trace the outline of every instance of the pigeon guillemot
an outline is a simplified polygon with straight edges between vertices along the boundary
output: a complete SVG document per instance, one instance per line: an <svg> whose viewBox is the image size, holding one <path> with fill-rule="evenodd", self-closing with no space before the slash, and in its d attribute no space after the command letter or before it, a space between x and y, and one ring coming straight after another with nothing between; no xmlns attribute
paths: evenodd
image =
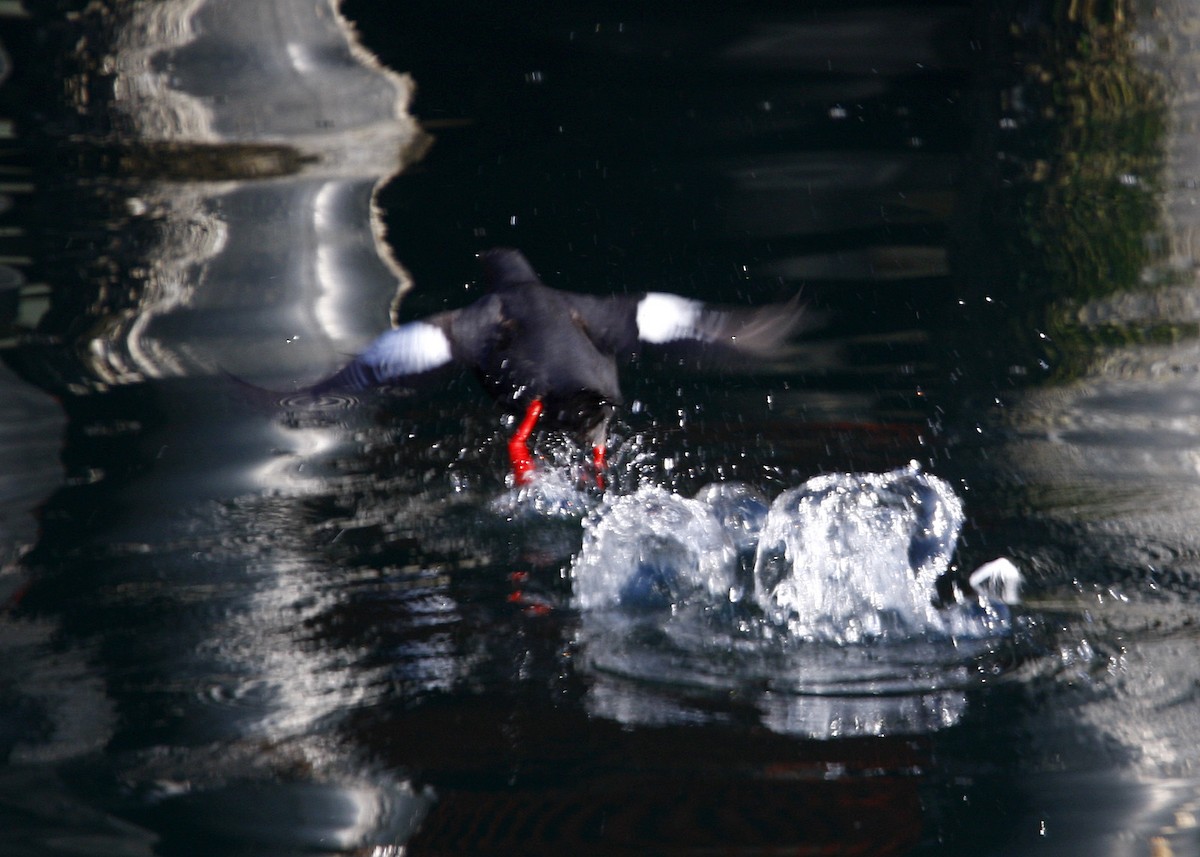
<svg viewBox="0 0 1200 857"><path fill-rule="evenodd" d="M527 442L536 425L574 434L592 446L596 485L603 487L607 428L616 406L622 403L616 360L633 357L645 346L698 346L757 356L770 354L801 327L802 308L798 300L755 308L719 308L672 294L654 292L603 297L561 291L545 286L521 252L500 247L479 254L487 294L470 305L403 324L379 336L347 366L309 389L315 393L403 384L415 377L454 362L472 369L488 392L521 420L508 446L516 485L527 483L534 468Z"/></svg>

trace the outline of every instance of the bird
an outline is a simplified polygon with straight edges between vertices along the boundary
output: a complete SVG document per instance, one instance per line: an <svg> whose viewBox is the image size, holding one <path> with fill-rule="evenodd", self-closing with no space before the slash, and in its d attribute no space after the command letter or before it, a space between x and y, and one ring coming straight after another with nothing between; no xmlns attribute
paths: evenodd
<svg viewBox="0 0 1200 857"><path fill-rule="evenodd" d="M485 390L511 414L520 418L507 446L515 485L528 485L535 471L529 440L535 429L556 430L576 437L592 448L591 470L597 486L603 490L609 423L623 402L617 364L634 358L645 349L700 351L757 357L769 356L802 328L811 327L815 316L796 299L757 307L720 307L670 293L652 291L603 297L547 287L519 249L494 248L478 254L485 295L469 305L400 324L380 335L340 370L307 388L314 395L338 391L358 391L408 384L420 376L455 363L473 370Z"/></svg>

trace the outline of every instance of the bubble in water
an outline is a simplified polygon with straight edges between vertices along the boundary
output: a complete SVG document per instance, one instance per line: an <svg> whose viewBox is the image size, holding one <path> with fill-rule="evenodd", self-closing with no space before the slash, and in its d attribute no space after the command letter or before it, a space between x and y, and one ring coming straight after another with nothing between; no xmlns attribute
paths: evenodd
<svg viewBox="0 0 1200 857"><path fill-rule="evenodd" d="M962 503L945 482L911 467L881 474L832 474L811 479L801 487L784 492L773 502L759 541L754 570L756 600L768 616L802 638L840 642L859 642L871 639L907 637L928 632L948 633L941 612L932 604L934 581L947 568L963 521Z"/></svg>
<svg viewBox="0 0 1200 857"><path fill-rule="evenodd" d="M575 605L583 611L618 606L630 609L664 609L677 606L700 592L707 598L728 601L735 586L736 552L720 521L706 504L682 497L657 486L644 486L634 493L614 498L586 523L583 545L572 566Z"/></svg>

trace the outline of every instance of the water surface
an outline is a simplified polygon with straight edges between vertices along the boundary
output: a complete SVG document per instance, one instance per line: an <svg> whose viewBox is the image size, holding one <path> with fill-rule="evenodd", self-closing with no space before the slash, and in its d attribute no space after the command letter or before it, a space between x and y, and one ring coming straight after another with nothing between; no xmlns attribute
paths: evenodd
<svg viewBox="0 0 1200 857"><path fill-rule="evenodd" d="M630 7L345 3L355 31L327 4L191 2L23 5L29 16L0 18L10 74L0 87L6 132L2 257L0 480L0 842L10 854L580 853L1196 854L1195 687L1196 303L1193 276L1195 50L1175 6L1118 10L1015 4ZM520 246L549 283L598 294L653 289L742 305L802 294L830 318L824 329L760 365L720 374L645 359L624 375L628 402L614 436L612 497L653 489L691 497L708 483L739 480L771 499L821 473L883 472L916 463L952 487L966 514L955 569L1009 555L1028 577L1010 633L972 645L922 636L902 645L774 649L705 605L664 624L607 625L577 603L570 570L599 497L570 487L577 511L514 497L504 478L504 421L467 376L430 395L336 398L316 404L291 396L389 325L474 298L473 253L493 245ZM280 392L271 402L228 379L227 371ZM544 455L570 457L549 438Z"/></svg>

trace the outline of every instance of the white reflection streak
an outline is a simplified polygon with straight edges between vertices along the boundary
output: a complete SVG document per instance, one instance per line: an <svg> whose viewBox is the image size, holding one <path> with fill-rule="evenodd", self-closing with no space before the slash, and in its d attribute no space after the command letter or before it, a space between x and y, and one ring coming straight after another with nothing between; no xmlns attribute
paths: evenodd
<svg viewBox="0 0 1200 857"><path fill-rule="evenodd" d="M316 770L336 769L342 752L329 744L330 731L320 725L326 718L353 709L370 695L383 668L370 669L357 662L357 650L342 650L314 636L313 624L336 610L341 590L330 583L323 569L307 558L284 551L256 570L256 587L243 606L215 631L213 639L218 656L229 665L230 685L221 693L253 718L247 725L247 734L255 733L274 743L296 739Z"/></svg>
<svg viewBox="0 0 1200 857"><path fill-rule="evenodd" d="M324 717L354 705L364 697L362 675L355 676L324 647L297 639L308 621L327 613L335 604L330 591L313 585L312 568L302 561L280 557L272 566L265 585L251 597L247 611L234 620L229 632L231 654L256 674L253 679L271 689L270 710L264 713L259 726L271 740L279 740L307 733L311 727Z"/></svg>
<svg viewBox="0 0 1200 857"><path fill-rule="evenodd" d="M277 424L274 429L280 438L279 448L282 453L267 459L253 471L253 480L268 491L287 494L312 488L325 483L321 476L305 472L306 463L316 460L338 443L336 433L326 428L285 427Z"/></svg>
<svg viewBox="0 0 1200 857"><path fill-rule="evenodd" d="M314 61L306 45L290 41L286 46L286 51L293 68L301 74L316 73L319 69L319 64Z"/></svg>
<svg viewBox="0 0 1200 857"><path fill-rule="evenodd" d="M338 219L334 210L339 185L331 180L321 187L315 196L313 204L313 221L315 244L315 276L318 292L314 305L314 314L317 322L330 338L336 341L344 341L352 335L352 331L346 327L337 308L340 280L333 238L337 228Z"/></svg>

